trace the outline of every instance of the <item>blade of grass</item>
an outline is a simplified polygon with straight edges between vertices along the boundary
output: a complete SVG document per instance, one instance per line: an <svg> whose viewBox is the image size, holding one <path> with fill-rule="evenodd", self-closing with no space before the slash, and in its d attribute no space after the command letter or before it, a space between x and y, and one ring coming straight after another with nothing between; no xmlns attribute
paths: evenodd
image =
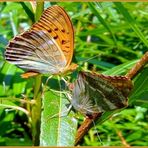
<svg viewBox="0 0 148 148"><path fill-rule="evenodd" d="M97 8L96 10L96 7L98 4L96 3L88 2L88 5L94 14L94 16L95 14L98 19L102 24L103 26L104 24L104 26L110 33L113 39L115 45L117 46L117 41L115 36L110 27L102 17L99 12ZM96 5L96 6L95 6L95 5Z"/></svg>
<svg viewBox="0 0 148 148"><path fill-rule="evenodd" d="M12 12L9 12L10 21L13 33L13 34L15 37L18 33L14 19Z"/></svg>
<svg viewBox="0 0 148 148"><path fill-rule="evenodd" d="M76 35L80 34L81 30L82 23L79 19L76 27ZM84 3L83 2L81 11L83 12L86 8L87 5ZM81 17L83 17L82 15Z"/></svg>
<svg viewBox="0 0 148 148"><path fill-rule="evenodd" d="M36 9L35 20L38 21L41 16L42 13L44 9L44 1L42 1L38 0L36 7Z"/></svg>
<svg viewBox="0 0 148 148"><path fill-rule="evenodd" d="M35 21L34 14L30 9L25 3L26 2L19 2L22 6L28 16L32 21L34 24Z"/></svg>
<svg viewBox="0 0 148 148"><path fill-rule="evenodd" d="M146 38L145 37L145 36L140 30L136 22L133 17L132 17L128 11L123 5L122 3L118 2L114 2L115 5L118 11L122 14L126 21L131 27L133 30L137 35L140 39L145 45L146 46L148 47L148 42Z"/></svg>
<svg viewBox="0 0 148 148"><path fill-rule="evenodd" d="M35 77L35 82L34 93L34 97L33 97L36 103L32 106L32 115L31 113L32 119L32 131L33 141L34 145L38 146L39 144L40 129L41 119L41 108L42 104L41 97L41 89L40 91L41 85L41 75L39 75ZM36 21L39 19L43 11L44 6L44 2L37 2L36 13L35 15Z"/></svg>

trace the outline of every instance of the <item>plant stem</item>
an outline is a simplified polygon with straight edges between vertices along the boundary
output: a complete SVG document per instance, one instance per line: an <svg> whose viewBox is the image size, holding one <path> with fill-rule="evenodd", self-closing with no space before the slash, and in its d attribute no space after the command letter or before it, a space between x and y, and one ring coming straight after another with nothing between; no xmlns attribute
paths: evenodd
<svg viewBox="0 0 148 148"><path fill-rule="evenodd" d="M75 141L75 145L77 145L84 136L92 126L93 125L93 121L94 121L99 118L102 114L103 113L97 113L99 114L94 114L90 117L87 117L84 121L79 128L77 132Z"/></svg>
<svg viewBox="0 0 148 148"><path fill-rule="evenodd" d="M32 132L33 142L35 146L39 145L40 127L41 121L40 122L41 116L41 108L42 104L41 95L41 89L40 91L41 85L41 75L38 75L35 79L34 95L35 104L33 104L31 113L32 121Z"/></svg>
<svg viewBox="0 0 148 148"><path fill-rule="evenodd" d="M33 142L35 146L38 146L40 142L39 143L40 132L41 116L41 109L42 105L41 94L42 96L41 89L41 75L39 75L35 77L34 95L34 98L33 98L35 102L35 103L32 107L31 118L32 116L32 132ZM44 2L37 2L36 5L37 3L36 8L36 12L35 17L36 21L38 21L43 11L44 6Z"/></svg>
<svg viewBox="0 0 148 148"><path fill-rule="evenodd" d="M127 77L131 79L135 77L137 73L144 65L148 63L148 52L146 52L143 56L135 65L126 75Z"/></svg>
<svg viewBox="0 0 148 148"><path fill-rule="evenodd" d="M84 16L81 16L77 24L76 31L76 35L78 35L81 31L82 23L81 22L81 18ZM86 8L87 6L84 2L82 5L81 12L83 12Z"/></svg>
<svg viewBox="0 0 148 148"><path fill-rule="evenodd" d="M98 10L95 6L97 3L93 2L92 4L92 2L88 2L88 5L92 11L96 16L98 19L110 33L113 39L114 43L114 45L118 48L117 44L117 40L114 34L114 33L110 27L108 23L105 23L107 22L103 19Z"/></svg>
<svg viewBox="0 0 148 148"><path fill-rule="evenodd" d="M123 136L121 131L117 130L116 131L116 132L118 136L121 140L122 144L127 148L131 147L130 146L127 142Z"/></svg>
<svg viewBox="0 0 148 148"><path fill-rule="evenodd" d="M44 1L41 1L37 0L36 10L35 19L37 21L38 21L44 9Z"/></svg>

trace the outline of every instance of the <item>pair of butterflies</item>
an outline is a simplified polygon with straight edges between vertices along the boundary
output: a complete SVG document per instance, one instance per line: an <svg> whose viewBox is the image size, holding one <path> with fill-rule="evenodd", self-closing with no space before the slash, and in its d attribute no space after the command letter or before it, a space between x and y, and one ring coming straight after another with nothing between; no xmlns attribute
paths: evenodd
<svg viewBox="0 0 148 148"><path fill-rule="evenodd" d="M62 74L68 71L75 70L78 66L75 64L71 64L72 59L73 55L74 41L74 32L72 24L68 15L62 7L58 6L52 6L45 10L41 17L39 21L32 26L29 30L13 38L9 43L6 48L5 57L7 61L29 71L22 76L27 77L41 73L58 74ZM121 108L127 105L127 97L130 91L132 86L132 81L125 77L112 77L100 75L95 74L86 72L80 72L77 79L74 84L74 87L72 91L72 100L71 102L74 108L80 112L85 115L90 115L94 113L97 113L116 109Z"/></svg>

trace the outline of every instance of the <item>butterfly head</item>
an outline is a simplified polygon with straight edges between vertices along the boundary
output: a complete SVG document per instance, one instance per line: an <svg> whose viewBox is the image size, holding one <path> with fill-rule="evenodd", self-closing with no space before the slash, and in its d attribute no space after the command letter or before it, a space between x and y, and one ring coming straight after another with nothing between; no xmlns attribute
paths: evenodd
<svg viewBox="0 0 148 148"><path fill-rule="evenodd" d="M69 66L60 68L59 69L56 74L55 72L55 75L63 75L61 76L66 75L76 70L78 66L77 64L73 63Z"/></svg>

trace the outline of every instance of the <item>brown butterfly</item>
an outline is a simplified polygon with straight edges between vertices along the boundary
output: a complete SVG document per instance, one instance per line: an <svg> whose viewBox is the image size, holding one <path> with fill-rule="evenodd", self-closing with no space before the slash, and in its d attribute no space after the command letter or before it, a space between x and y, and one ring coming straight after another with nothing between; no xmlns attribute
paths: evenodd
<svg viewBox="0 0 148 148"><path fill-rule="evenodd" d="M18 66L19 67L27 70L29 71L25 74L21 76L25 77L28 77L40 73L59 74L64 73L68 71L76 69L77 65L75 64L71 64L72 59L73 55L74 41L74 32L72 24L68 15L62 7L58 6L54 6L50 7L44 11L39 21L32 26L29 30L19 35L14 37L9 43L6 48L5 57L7 61Z"/></svg>
<svg viewBox="0 0 148 148"><path fill-rule="evenodd" d="M80 72L78 76L78 78L75 82L72 91L72 96L71 103L75 110L76 110L85 115L90 116L95 113L99 113L107 111L110 111L122 108L128 105L128 103L127 98L133 86L132 81L128 78L124 76L107 76L100 74L93 73L87 72Z"/></svg>

